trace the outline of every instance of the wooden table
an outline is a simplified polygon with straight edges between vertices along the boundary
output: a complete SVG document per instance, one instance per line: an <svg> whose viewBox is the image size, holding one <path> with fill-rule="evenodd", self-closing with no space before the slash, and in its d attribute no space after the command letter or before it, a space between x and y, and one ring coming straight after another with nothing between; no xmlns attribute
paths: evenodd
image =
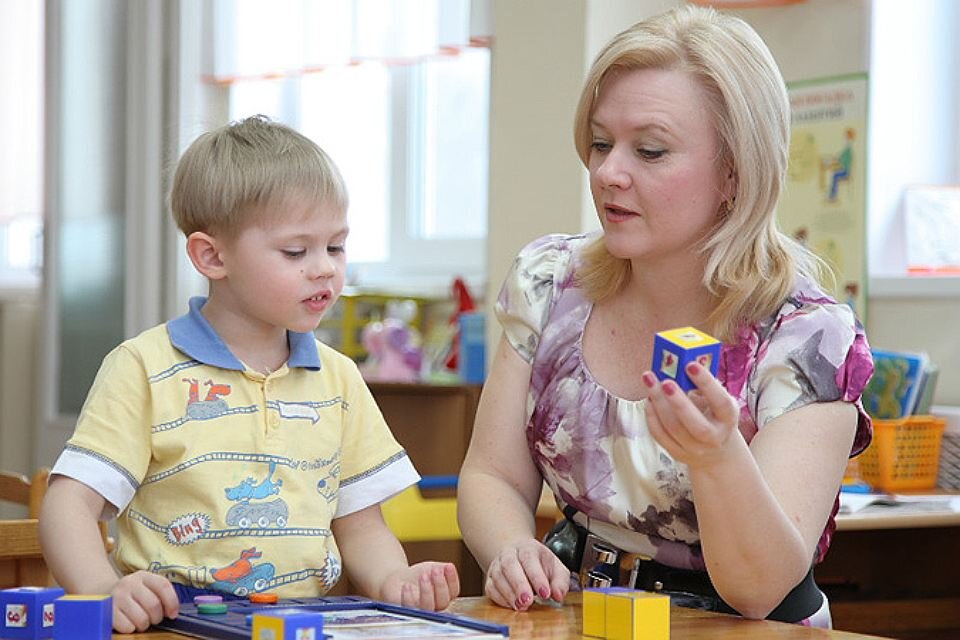
<svg viewBox="0 0 960 640"><path fill-rule="evenodd" d="M827 639L852 640L878 637L838 631L830 631L777 622L744 620L738 617L675 607L671 609L671 637L675 640L781 640ZM511 640L545 639L558 640L574 639L581 640L581 617L580 594L571 594L562 608L536 604L527 612L520 613L498 607L483 597L458 598L448 610L453 613L509 626ZM184 636L166 631L132 635L114 634L113 639L138 640L183 640Z"/></svg>
<svg viewBox="0 0 960 640"><path fill-rule="evenodd" d="M837 530L825 559L815 570L818 584L830 598L834 625L839 628L907 639L960 638L960 580L957 573L960 566L960 512L915 512L899 507L885 507L875 511L837 516Z"/></svg>
<svg viewBox="0 0 960 640"><path fill-rule="evenodd" d="M814 569L818 586L829 596L835 629L913 640L960 638L960 580L957 573L960 566L960 512L913 512L905 508L889 507L881 510L838 516L836 532L824 561ZM560 516L550 492L544 491L537 512L537 530L541 537ZM951 496L957 492L942 492Z"/></svg>

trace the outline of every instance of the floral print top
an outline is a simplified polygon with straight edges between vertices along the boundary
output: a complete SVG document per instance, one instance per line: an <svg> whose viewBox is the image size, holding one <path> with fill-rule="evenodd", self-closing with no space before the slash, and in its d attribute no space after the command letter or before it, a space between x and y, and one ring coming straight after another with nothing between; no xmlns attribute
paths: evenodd
<svg viewBox="0 0 960 640"><path fill-rule="evenodd" d="M526 434L531 455L561 508L568 505L580 512L576 518L598 535L628 551L645 554L669 566L704 570L694 503L686 466L673 460L647 431L642 402L617 398L594 380L582 357L582 334L592 308L574 282L578 252L592 237L552 235L533 241L520 252L500 292L495 310L510 344L532 368L528 397ZM863 330L850 308L833 300L811 282L802 278L777 313L756 325L742 327L734 344L723 344L717 377L740 406L740 431L747 442L773 418L810 403L841 400L854 403L860 415L851 455L861 452L871 440L871 423L861 404L860 395L874 368ZM818 545L816 561L822 560L835 527L836 503Z"/></svg>

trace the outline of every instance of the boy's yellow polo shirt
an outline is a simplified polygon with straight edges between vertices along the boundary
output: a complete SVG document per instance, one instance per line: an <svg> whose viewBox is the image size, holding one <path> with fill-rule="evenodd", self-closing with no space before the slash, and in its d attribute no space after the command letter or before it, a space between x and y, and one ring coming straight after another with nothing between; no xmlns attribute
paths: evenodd
<svg viewBox="0 0 960 640"><path fill-rule="evenodd" d="M106 357L90 391L74 432L52 472L74 478L96 490L119 512L116 563L124 574L147 568L182 584L243 595L255 591L273 591L284 597L321 595L334 585L341 572L339 553L330 529L331 520L378 503L420 479L402 448L394 439L353 361L306 334L289 333L290 357L286 365L268 376L246 368L229 350L199 311L206 299L193 298L189 313L121 344Z"/></svg>

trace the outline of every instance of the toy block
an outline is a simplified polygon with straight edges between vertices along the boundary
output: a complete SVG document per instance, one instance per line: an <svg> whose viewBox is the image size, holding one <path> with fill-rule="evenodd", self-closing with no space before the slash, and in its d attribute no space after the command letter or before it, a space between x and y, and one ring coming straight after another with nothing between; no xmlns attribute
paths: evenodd
<svg viewBox="0 0 960 640"><path fill-rule="evenodd" d="M657 333L654 340L654 349L651 369L661 381L672 379L686 392L696 387L686 374L685 368L688 363L696 361L716 376L717 374L722 343L716 339L692 327L685 327Z"/></svg>
<svg viewBox="0 0 960 640"><path fill-rule="evenodd" d="M64 590L56 587L47 588L39 587L18 587L0 591L0 609L3 615L3 623L0 627L0 638L9 639L27 638L33 640L53 638L55 618L54 601L64 594Z"/></svg>
<svg viewBox="0 0 960 640"><path fill-rule="evenodd" d="M623 587L605 587L603 588L587 588L582 591L582 612L583 616L582 635L593 637L604 638L606 634L606 599L609 594L617 592L633 592L633 590Z"/></svg>
<svg viewBox="0 0 960 640"><path fill-rule="evenodd" d="M112 629L112 597L108 595L65 595L55 601L56 624L54 628L53 640L110 640Z"/></svg>
<svg viewBox="0 0 960 640"><path fill-rule="evenodd" d="M669 640L670 632L670 597L665 594L637 591L611 593L606 595L605 622L607 640Z"/></svg>
<svg viewBox="0 0 960 640"><path fill-rule="evenodd" d="M252 631L251 640L323 640L323 617L321 613L305 609L287 608L288 609L265 610L254 613L252 617Z"/></svg>

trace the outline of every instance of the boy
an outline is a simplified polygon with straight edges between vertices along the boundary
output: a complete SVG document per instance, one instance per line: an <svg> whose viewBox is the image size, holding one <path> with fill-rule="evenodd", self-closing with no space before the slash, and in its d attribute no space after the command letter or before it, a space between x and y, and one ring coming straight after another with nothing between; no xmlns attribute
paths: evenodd
<svg viewBox="0 0 960 640"><path fill-rule="evenodd" d="M256 116L200 136L181 157L174 178L170 205L194 267L209 280L209 297L191 299L189 313L121 344L105 358L70 439L54 468L40 518L43 553L58 582L70 592L113 594L113 629L125 634L176 615L179 603L208 592L240 597L266 590L288 598L323 595L341 576L341 555L355 585L369 597L429 609L444 609L460 590L456 571L452 564L427 562L408 567L404 552L381 518L379 503L419 479L402 447L394 439L352 361L315 340L312 332L325 312L334 304L344 285L347 193L337 168L318 146L290 128ZM110 565L98 533L97 520L119 513L115 562L121 578Z"/></svg>

